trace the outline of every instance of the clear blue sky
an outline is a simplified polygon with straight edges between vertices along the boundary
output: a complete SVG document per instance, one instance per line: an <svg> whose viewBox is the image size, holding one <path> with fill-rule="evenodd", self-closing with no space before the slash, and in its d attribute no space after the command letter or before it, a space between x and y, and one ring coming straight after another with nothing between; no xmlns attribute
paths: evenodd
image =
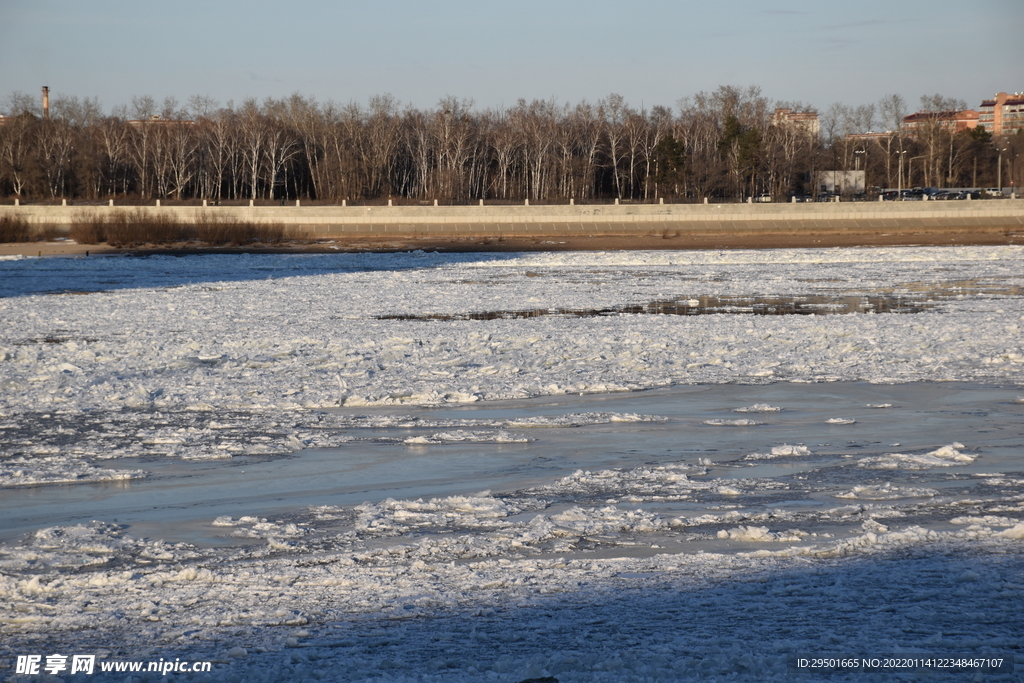
<svg viewBox="0 0 1024 683"><path fill-rule="evenodd" d="M999 91L1024 91L1024 0L807 2L736 0L636 0L630 3L605 0L433 0L394 0L380 4L345 0L177 0L159 3L142 0L0 0L0 101L16 90L36 95L43 84L53 93L98 98L104 109L130 103L132 96L176 97L183 102L196 93L223 102L299 93L324 100L365 102L373 94L391 93L401 102L429 108L446 94L473 100L477 108L514 104L518 98L555 98L561 102L594 101L615 91L634 106L673 105L682 97L728 85L757 85L772 100L798 100L822 109L834 102L856 105L875 101L887 93L902 93L913 111L921 95L938 93L976 104Z"/></svg>

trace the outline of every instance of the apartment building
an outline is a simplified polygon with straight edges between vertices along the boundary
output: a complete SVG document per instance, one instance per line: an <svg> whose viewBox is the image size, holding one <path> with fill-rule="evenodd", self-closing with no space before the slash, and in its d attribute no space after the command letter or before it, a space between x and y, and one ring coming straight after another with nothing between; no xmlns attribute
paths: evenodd
<svg viewBox="0 0 1024 683"><path fill-rule="evenodd" d="M994 136L1011 135L1024 128L1024 93L1019 92L1011 94L1000 92L993 99L983 101L979 109L979 125L983 127Z"/></svg>
<svg viewBox="0 0 1024 683"><path fill-rule="evenodd" d="M772 124L778 127L801 131L812 137L816 138L820 132L820 122L816 111L810 111L798 112L788 108L776 108L772 117Z"/></svg>

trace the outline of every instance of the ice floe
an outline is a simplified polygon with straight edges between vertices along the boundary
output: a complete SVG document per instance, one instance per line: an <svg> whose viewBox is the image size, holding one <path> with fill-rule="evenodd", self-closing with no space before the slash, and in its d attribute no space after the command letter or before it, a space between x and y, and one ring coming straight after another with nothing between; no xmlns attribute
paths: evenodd
<svg viewBox="0 0 1024 683"><path fill-rule="evenodd" d="M799 457L812 455L811 449L804 445L798 445L782 444L784 445L774 446L769 453L752 453L744 456L744 460L763 460L774 459L784 457Z"/></svg>
<svg viewBox="0 0 1024 683"><path fill-rule="evenodd" d="M838 498L868 500L897 500L907 498L929 498L939 495L936 489L901 486L895 486L887 481L885 484L855 486L850 490L833 494Z"/></svg>
<svg viewBox="0 0 1024 683"><path fill-rule="evenodd" d="M718 539L725 539L734 541L755 542L797 542L808 536L809 533L793 529L782 532L771 532L768 527L741 526L731 529L718 531L717 535Z"/></svg>
<svg viewBox="0 0 1024 683"><path fill-rule="evenodd" d="M31 486L55 484L90 483L109 481L121 481L146 477L145 470L122 470L97 467L84 461L57 455L46 456L41 455L34 457L20 457L0 459L0 487Z"/></svg>
<svg viewBox="0 0 1024 683"><path fill-rule="evenodd" d="M782 411L782 407L776 407L766 403L760 403L749 406L736 408L732 412L743 413L770 413Z"/></svg>
<svg viewBox="0 0 1024 683"><path fill-rule="evenodd" d="M873 469L897 469L920 470L936 467L943 467L960 466L971 463L976 459L977 455L964 453L960 450L965 446L960 443L954 443L923 454L914 454L892 453L860 459L857 464L862 467Z"/></svg>
<svg viewBox="0 0 1024 683"><path fill-rule="evenodd" d="M442 432L405 438L403 442L410 445L422 445L446 443L527 443L532 439L501 430L494 432L457 430L449 432Z"/></svg>

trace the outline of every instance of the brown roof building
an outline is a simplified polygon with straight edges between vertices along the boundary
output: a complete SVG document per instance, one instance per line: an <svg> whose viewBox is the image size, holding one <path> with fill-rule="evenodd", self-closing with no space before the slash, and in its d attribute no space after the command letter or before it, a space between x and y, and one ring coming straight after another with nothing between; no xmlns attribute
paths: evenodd
<svg viewBox="0 0 1024 683"><path fill-rule="evenodd" d="M1024 128L1024 93L1015 93L1011 95L1001 91L991 100L983 101L979 109L979 125L983 127L994 136L1000 136L1006 134L1013 134Z"/></svg>
<svg viewBox="0 0 1024 683"><path fill-rule="evenodd" d="M979 123L979 112L972 110L962 111L926 112L920 112L904 117L903 122L903 133L909 136L914 136L923 130L932 127L938 127L954 133L975 128Z"/></svg>
<svg viewBox="0 0 1024 683"><path fill-rule="evenodd" d="M850 133L845 136L847 140L868 142L873 141L880 141L886 139L893 138L897 135L894 131L876 132L871 131L864 133Z"/></svg>

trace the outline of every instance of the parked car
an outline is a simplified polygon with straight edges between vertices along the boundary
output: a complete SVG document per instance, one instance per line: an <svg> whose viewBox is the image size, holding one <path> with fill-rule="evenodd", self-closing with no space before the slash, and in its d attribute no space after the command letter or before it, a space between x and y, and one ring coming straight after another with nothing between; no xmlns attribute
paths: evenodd
<svg viewBox="0 0 1024 683"><path fill-rule="evenodd" d="M972 200L981 198L981 192L978 190L961 190L957 192L948 194L948 198L952 200L966 200L969 196Z"/></svg>

